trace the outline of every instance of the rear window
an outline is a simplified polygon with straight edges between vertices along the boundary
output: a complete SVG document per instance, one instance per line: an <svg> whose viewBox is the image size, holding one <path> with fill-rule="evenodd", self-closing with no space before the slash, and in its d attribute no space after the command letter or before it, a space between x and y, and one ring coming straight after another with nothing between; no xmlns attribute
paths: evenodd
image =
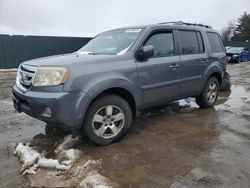
<svg viewBox="0 0 250 188"><path fill-rule="evenodd" d="M194 31L180 30L179 32L181 44L181 53L185 55L188 54L196 54L203 53L204 51L204 47L202 37L200 32L196 31Z"/></svg>
<svg viewBox="0 0 250 188"><path fill-rule="evenodd" d="M224 48L220 37L217 33L207 32L207 34L210 45L212 52L216 53L219 52L224 52Z"/></svg>

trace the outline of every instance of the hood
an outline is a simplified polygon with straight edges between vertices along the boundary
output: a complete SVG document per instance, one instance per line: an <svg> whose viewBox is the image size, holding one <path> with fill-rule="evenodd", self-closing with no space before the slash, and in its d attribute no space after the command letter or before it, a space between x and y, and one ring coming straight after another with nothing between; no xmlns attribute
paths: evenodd
<svg viewBox="0 0 250 188"><path fill-rule="evenodd" d="M68 67L75 64L82 63L86 64L90 64L108 61L118 59L119 57L119 55L95 55L81 54L74 53L70 54L65 54L53 56L50 56L42 58L34 59L27 61L23 62L23 64L34 66L61 66Z"/></svg>

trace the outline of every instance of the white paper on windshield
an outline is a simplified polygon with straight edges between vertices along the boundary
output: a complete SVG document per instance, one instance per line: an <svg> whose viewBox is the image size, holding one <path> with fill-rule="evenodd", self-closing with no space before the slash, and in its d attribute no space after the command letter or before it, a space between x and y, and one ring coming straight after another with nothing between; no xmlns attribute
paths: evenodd
<svg viewBox="0 0 250 188"><path fill-rule="evenodd" d="M141 32L142 29L129 29L125 30L125 33L137 33Z"/></svg>

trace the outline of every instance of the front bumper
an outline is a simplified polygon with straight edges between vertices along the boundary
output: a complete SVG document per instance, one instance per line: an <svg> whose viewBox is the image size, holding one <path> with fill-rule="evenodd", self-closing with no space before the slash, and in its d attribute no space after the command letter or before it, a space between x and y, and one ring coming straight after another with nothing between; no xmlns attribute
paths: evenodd
<svg viewBox="0 0 250 188"><path fill-rule="evenodd" d="M65 129L72 130L78 129L81 127L83 119L89 100L89 96L82 91L60 92L43 92L29 91L25 92L25 93L18 89L18 88L15 84L12 89L13 94L12 96L13 102L15 109L19 112L23 112L37 119L44 121L48 123L52 123Z"/></svg>
<svg viewBox="0 0 250 188"><path fill-rule="evenodd" d="M228 55L229 58L228 63L239 63L240 60L240 56L238 55Z"/></svg>

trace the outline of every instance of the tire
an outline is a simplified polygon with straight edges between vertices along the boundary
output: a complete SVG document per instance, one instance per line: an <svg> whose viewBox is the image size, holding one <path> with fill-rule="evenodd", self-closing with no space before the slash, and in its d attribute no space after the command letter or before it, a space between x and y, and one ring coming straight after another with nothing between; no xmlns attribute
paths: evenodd
<svg viewBox="0 0 250 188"><path fill-rule="evenodd" d="M202 108L208 108L214 106L214 105L217 100L219 92L219 83L216 77L210 77L207 81L204 88L199 96L196 97L196 103Z"/></svg>
<svg viewBox="0 0 250 188"><path fill-rule="evenodd" d="M240 63L240 59L238 58L232 58L232 63L236 64Z"/></svg>
<svg viewBox="0 0 250 188"><path fill-rule="evenodd" d="M120 141L126 134L131 126L132 118L132 112L130 107L126 100L118 96L114 95L108 95L97 99L91 104L86 114L82 129L83 132L88 138L91 142L97 145L102 145L102 146L111 144Z"/></svg>

